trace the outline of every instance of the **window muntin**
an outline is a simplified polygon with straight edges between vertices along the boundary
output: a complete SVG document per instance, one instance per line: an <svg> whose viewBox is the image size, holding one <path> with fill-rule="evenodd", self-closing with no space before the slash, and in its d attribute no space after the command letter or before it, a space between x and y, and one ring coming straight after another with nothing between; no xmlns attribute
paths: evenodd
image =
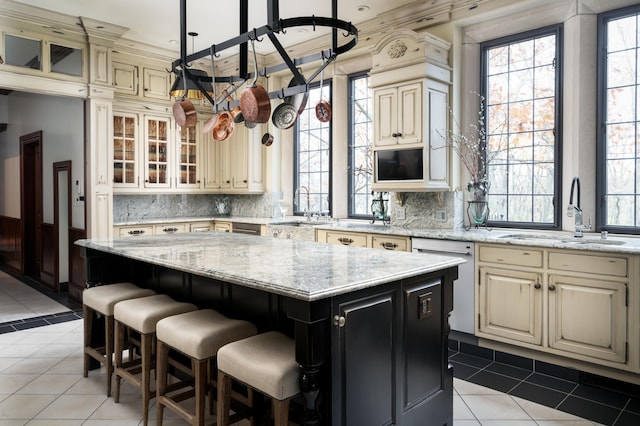
<svg viewBox="0 0 640 426"><path fill-rule="evenodd" d="M599 100L597 126L597 199L603 201L598 205L597 228L623 233L640 233L640 119L638 108L640 81L638 74L640 70L640 42L638 36L640 29L640 5L609 12L599 15L598 24L598 49L599 55L598 90Z"/></svg>
<svg viewBox="0 0 640 426"><path fill-rule="evenodd" d="M486 144L487 174L490 185L488 198L490 211L489 221L493 226L512 225L547 228L559 228L560 210L560 154L560 84L561 70L560 65L561 25L483 43L481 48L483 65L484 128L486 133Z"/></svg>
<svg viewBox="0 0 640 426"><path fill-rule="evenodd" d="M348 213L349 217L371 217L371 191L373 167L373 153L372 149L373 143L373 101L372 92L369 86L369 78L367 73L361 73L349 77L349 95L348 99L349 111L349 190L348 194L349 200L349 208Z"/></svg>
<svg viewBox="0 0 640 426"><path fill-rule="evenodd" d="M308 205L311 212L317 212L325 214L331 214L331 149L332 145L331 136L331 121L323 123L316 118L315 107L321 99L321 89L317 83L310 88L307 104L295 123L294 174L294 214L299 215L304 213ZM330 103L331 83L325 80L322 92L322 97ZM307 205L307 190L309 194L309 201Z"/></svg>

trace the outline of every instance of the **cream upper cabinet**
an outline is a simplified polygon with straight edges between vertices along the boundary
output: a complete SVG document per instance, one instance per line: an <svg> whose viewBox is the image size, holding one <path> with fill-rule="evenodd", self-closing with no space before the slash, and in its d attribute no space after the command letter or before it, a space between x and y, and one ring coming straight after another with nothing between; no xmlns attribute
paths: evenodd
<svg viewBox="0 0 640 426"><path fill-rule="evenodd" d="M199 147L200 135L199 126L189 127L184 127L176 126L178 137L176 162L177 166L176 186L179 188L201 188L201 177Z"/></svg>
<svg viewBox="0 0 640 426"><path fill-rule="evenodd" d="M139 147L138 126L138 118L136 114L114 113L113 118L113 184L114 188L137 188L139 184L140 151Z"/></svg>
<svg viewBox="0 0 640 426"><path fill-rule="evenodd" d="M148 188L169 188L171 185L170 177L171 173L171 155L170 151L172 144L171 136L172 120L168 118L145 116L144 121L144 154L145 158L144 177L144 186Z"/></svg>
<svg viewBox="0 0 640 426"><path fill-rule="evenodd" d="M629 329L637 317L638 305L629 305L629 284L638 281L638 259L632 255L550 249L534 247L528 248L494 244L476 244L476 253L478 274L476 285L476 311L477 317L476 336L597 365L639 371L640 336Z"/></svg>
<svg viewBox="0 0 640 426"><path fill-rule="evenodd" d="M165 70L145 67L143 70L143 86L142 95L146 98L153 98L170 101L171 99L169 92L171 85L171 74Z"/></svg>
<svg viewBox="0 0 640 426"><path fill-rule="evenodd" d="M373 90L374 107L373 176L372 190L377 191L421 192L428 191L447 191L451 189L450 148L445 141L449 126L449 95L451 84L451 69L448 64L449 43L426 33L419 34L409 30L401 30L383 37L372 49L373 66L370 72L370 83Z"/></svg>
<svg viewBox="0 0 640 426"><path fill-rule="evenodd" d="M134 65L112 61L113 74L113 85L118 93L131 95L138 95L138 67Z"/></svg>
<svg viewBox="0 0 640 426"><path fill-rule="evenodd" d="M230 137L223 141L215 141L210 136L207 138L205 152L206 157L205 186L210 192L229 193L261 193L265 191L264 174L264 163L265 159L264 148L260 141L263 126L258 126L253 129L247 129L243 124L238 124Z"/></svg>
<svg viewBox="0 0 640 426"><path fill-rule="evenodd" d="M374 145L379 147L410 144L418 144L422 142L423 101L423 92L422 81L412 83L388 86L375 89L373 93L374 101Z"/></svg>

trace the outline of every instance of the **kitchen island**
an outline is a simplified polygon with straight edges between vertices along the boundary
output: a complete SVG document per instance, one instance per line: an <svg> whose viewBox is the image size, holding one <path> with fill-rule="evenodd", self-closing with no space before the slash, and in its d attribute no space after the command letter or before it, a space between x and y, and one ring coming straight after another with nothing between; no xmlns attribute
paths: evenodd
<svg viewBox="0 0 640 426"><path fill-rule="evenodd" d="M181 300L194 302L202 308L213 308L231 317L247 319L255 323L260 331L279 330L295 339L297 360L300 365L301 422L306 425L393 425L452 424L452 372L447 362L448 316L452 309L452 283L457 277L458 259L439 255L422 255L217 232L205 233L79 241L85 261L85 274L88 285L100 285L127 280Z"/></svg>

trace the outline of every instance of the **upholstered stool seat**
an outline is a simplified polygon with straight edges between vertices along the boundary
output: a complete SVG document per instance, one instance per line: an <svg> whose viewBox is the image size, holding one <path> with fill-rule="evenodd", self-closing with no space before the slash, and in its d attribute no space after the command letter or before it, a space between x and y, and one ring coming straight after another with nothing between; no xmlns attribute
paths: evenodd
<svg viewBox="0 0 640 426"><path fill-rule="evenodd" d="M128 282L97 286L84 290L82 294L83 304L84 332L84 377L88 376L91 357L106 366L107 396L110 396L113 368L114 338L114 307L116 303L126 300L154 295L154 290L140 288L133 284ZM104 346L92 347L92 333L93 321L95 315L102 315L105 319L105 339Z"/></svg>
<svg viewBox="0 0 640 426"><path fill-rule="evenodd" d="M295 359L295 345L293 340L278 332L267 332L235 342L230 343L220 348L217 355L218 374L217 426L227 426L229 422L230 395L232 379L240 382L270 397L273 404L274 422L275 426L286 426L288 422L288 411L291 399L300 392L298 383L299 373L299 366Z"/></svg>
<svg viewBox="0 0 640 426"><path fill-rule="evenodd" d="M214 367L212 363L216 356L218 349L226 344L255 335L257 331L256 326L247 321L231 319L211 309L204 309L160 319L156 326L157 346L158 344L156 370L157 382L157 425L162 425L164 406L170 409L192 425L204 425L204 409L210 374ZM192 366L193 380L184 380L167 386L169 353L173 349L190 358ZM195 395L195 412L188 411L180 402ZM176 391L188 387L192 389L175 395Z"/></svg>
<svg viewBox="0 0 640 426"><path fill-rule="evenodd" d="M115 356L115 387L114 398L115 402L119 402L121 377L128 382L141 390L143 402L143 421L145 426L148 422L149 399L156 394L151 394L150 371L154 368L152 355L155 336L156 325L159 320L167 317L197 310L197 306L190 303L177 302L167 295L154 295L136 299L126 300L116 304L114 310ZM140 334L140 359L133 359L123 364L122 353L124 341L124 329L132 330ZM137 373L141 373L141 378L137 377Z"/></svg>

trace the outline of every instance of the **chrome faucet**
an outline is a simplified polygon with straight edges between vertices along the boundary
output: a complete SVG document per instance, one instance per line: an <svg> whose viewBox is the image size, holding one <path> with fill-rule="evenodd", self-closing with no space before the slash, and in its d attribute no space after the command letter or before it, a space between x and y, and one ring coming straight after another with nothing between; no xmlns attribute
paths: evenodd
<svg viewBox="0 0 640 426"><path fill-rule="evenodd" d="M306 192L306 207L304 210L304 217L305 215L307 221L310 221L311 216L310 203L310 195L309 188L306 186L301 186L295 190L294 197L294 202L298 205L297 201L299 198L299 194L301 190L307 191Z"/></svg>
<svg viewBox="0 0 640 426"><path fill-rule="evenodd" d="M589 219L589 224L584 226L583 221L583 215L580 204L580 181L578 176L573 178L570 191L570 197L569 204L567 212L567 217L574 217L574 222L575 228L574 233L574 237L579 238L583 238L583 231L587 231L591 229L591 219ZM577 203L574 207L573 203L573 199L574 189L578 190L577 191Z"/></svg>

